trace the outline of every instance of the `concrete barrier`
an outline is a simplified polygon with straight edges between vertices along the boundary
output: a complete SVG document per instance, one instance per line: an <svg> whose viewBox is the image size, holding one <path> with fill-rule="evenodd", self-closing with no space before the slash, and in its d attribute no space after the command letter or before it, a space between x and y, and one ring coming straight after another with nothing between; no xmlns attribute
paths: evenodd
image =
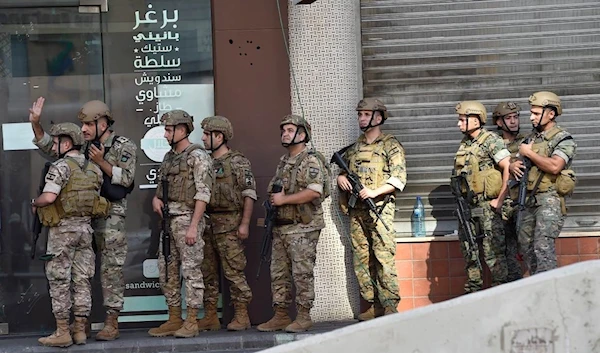
<svg viewBox="0 0 600 353"><path fill-rule="evenodd" d="M600 353L600 260L579 263L441 303L361 323L263 351L268 353L285 352L358 352L443 353L447 352L474 353L490 352L515 353Z"/></svg>

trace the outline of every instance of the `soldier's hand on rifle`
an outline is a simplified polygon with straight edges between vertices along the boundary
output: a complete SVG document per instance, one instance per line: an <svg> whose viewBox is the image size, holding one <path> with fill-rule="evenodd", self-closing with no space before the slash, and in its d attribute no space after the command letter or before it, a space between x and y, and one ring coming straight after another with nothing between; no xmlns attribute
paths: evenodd
<svg viewBox="0 0 600 353"><path fill-rule="evenodd" d="M359 196L364 200L370 198L375 198L378 196L379 196L376 191L373 190L366 187L365 187L360 191Z"/></svg>
<svg viewBox="0 0 600 353"><path fill-rule="evenodd" d="M45 98L44 97L40 97L33 103L32 108L29 109L30 114L29 115L29 121L32 123L39 124L40 122L40 118L45 100Z"/></svg>
<svg viewBox="0 0 600 353"><path fill-rule="evenodd" d="M509 168L510 172L514 177L517 181L523 176L525 167L522 160L515 160L517 161L511 162Z"/></svg>
<svg viewBox="0 0 600 353"><path fill-rule="evenodd" d="M161 216L161 218L163 217L162 210L164 204L162 200L155 196L152 201L152 205L153 211Z"/></svg>
<svg viewBox="0 0 600 353"><path fill-rule="evenodd" d="M285 204L285 198L286 196L284 190L280 191L282 192L271 194L270 199L271 204L275 206L280 206Z"/></svg>
<svg viewBox="0 0 600 353"><path fill-rule="evenodd" d="M191 225L188 229L186 233L185 239L185 243L190 246L194 245L196 242L198 233L197 226L193 225Z"/></svg>
<svg viewBox="0 0 600 353"><path fill-rule="evenodd" d="M94 144L90 144L89 152L89 156L90 158L95 164L100 165L104 160L104 155L105 149L104 145L100 144L100 149L95 146Z"/></svg>
<svg viewBox="0 0 600 353"><path fill-rule="evenodd" d="M519 145L519 153L521 156L529 158L532 153L534 153L532 149L533 144L533 140L528 144L523 143Z"/></svg>
<svg viewBox="0 0 600 353"><path fill-rule="evenodd" d="M337 183L340 188L345 191L350 191L352 190L352 186L345 175L339 175L337 178Z"/></svg>
<svg viewBox="0 0 600 353"><path fill-rule="evenodd" d="M490 205L493 211L497 213L500 213L501 211L502 203L499 198L496 198L490 201Z"/></svg>
<svg viewBox="0 0 600 353"><path fill-rule="evenodd" d="M239 227L238 228L238 237L240 240L244 240L248 238L249 234L249 224L247 224L241 223Z"/></svg>

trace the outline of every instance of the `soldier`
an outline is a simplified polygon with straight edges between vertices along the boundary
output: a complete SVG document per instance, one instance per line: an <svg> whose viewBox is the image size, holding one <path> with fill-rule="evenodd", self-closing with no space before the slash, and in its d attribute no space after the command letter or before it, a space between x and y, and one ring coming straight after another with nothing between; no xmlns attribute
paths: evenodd
<svg viewBox="0 0 600 353"><path fill-rule="evenodd" d="M513 171L518 168L516 163L519 145L522 143L525 137L520 132L520 106L514 102L500 102L494 110L492 118L494 124L497 125L499 134L503 139L506 147L511 154L510 172L513 176ZM522 269L517 259L518 255L518 241L516 233L516 213L512 203L518 198L518 186L513 186L510 190L510 197L505 198L502 208L502 217L503 221L506 246L506 255L508 275L507 279L508 283L522 278Z"/></svg>
<svg viewBox="0 0 600 353"><path fill-rule="evenodd" d="M564 197L572 193L575 186L575 174L570 168L576 152L576 144L571 134L556 124L555 118L563 113L560 99L555 93L543 91L534 93L529 99L531 114L530 118L534 131L529 144L521 144L519 148L520 156L531 159L532 165L528 179L526 208L518 237L520 246L530 273L534 274L556 268L557 264L555 248L555 239L559 236L567 212ZM522 171L516 171L517 178L522 176Z"/></svg>
<svg viewBox="0 0 600 353"><path fill-rule="evenodd" d="M156 194L152 201L153 210L168 221L170 232L171 251L168 264L164 262L163 246L159 246L159 268L161 288L165 296L169 311L169 320L156 328L149 330L151 336L159 337L172 335L185 338L197 336L199 332L197 322L198 311L203 302L204 285L202 271L203 251L204 245L203 234L205 227L204 213L210 200L213 181L212 161L209 155L200 145L191 143L188 138L190 133L194 130L193 117L183 110L174 110L162 115L161 122L165 127L165 137L172 148L165 156L159 171L160 180L168 180L168 200L162 200L162 183L158 186ZM184 323L182 320L180 271L185 281L187 316ZM162 214L164 202L168 203L169 214ZM164 276L168 270L168 283Z"/></svg>
<svg viewBox="0 0 600 353"><path fill-rule="evenodd" d="M42 224L49 227L46 258L46 274L48 281L53 313L56 320L57 329L52 335L38 339L44 346L67 347L73 344L86 344L85 328L91 309L91 288L90 279L95 273L95 257L92 247L92 234L91 217L104 217L108 215L109 204L107 200L100 197L99 193L103 178L99 166L88 162L78 149L85 143L80 128L72 123L63 123L52 126L50 131L52 150L59 158L50 167L45 177L45 185L42 194L31 201L32 210L36 214L36 209ZM72 307L75 318L72 338L68 322Z"/></svg>
<svg viewBox="0 0 600 353"><path fill-rule="evenodd" d="M483 127L487 118L486 108L479 102L475 101L463 101L456 105L455 112L459 115L457 125L464 136L455 157L454 168L457 176L465 172L469 187L474 195L472 199L468 201L475 223L474 234L483 235L482 244L485 262L490 270L492 278L492 285L498 285L507 282L506 246L502 221L500 214L502 206L508 190L507 185L509 176L510 154L499 136L488 131ZM464 292L469 293L480 290L483 284L482 271L477 264L480 250L469 248L465 232L462 228L458 231L461 248L466 264L467 281Z"/></svg>
<svg viewBox="0 0 600 353"><path fill-rule="evenodd" d="M361 295L371 306L357 317L361 321L369 320L386 314L396 313L400 300L395 263L395 245L394 232L392 227L395 209L395 190L402 191L406 184L406 176L405 153L402 144L392 135L383 133L380 127L388 117L387 108L379 99L367 98L359 102L356 109L359 127L363 132L356 142L347 149L345 155L350 171L357 175L365 188L359 193L362 199L372 198L381 211L382 222L370 210L365 202L357 202L354 208L348 209L346 193L341 193L342 210L350 215L350 230L354 253L354 269L359 283ZM337 178L338 185L343 191L352 192L352 187L343 170Z"/></svg>
<svg viewBox="0 0 600 353"><path fill-rule="evenodd" d="M106 309L106 316L103 329L95 336L96 340L107 341L119 338L118 321L119 312L123 309L125 285L123 269L127 253L127 242L125 228L125 217L127 209L126 195L132 191L133 187L136 164L136 154L137 146L128 138L116 135L111 129L114 119L107 105L101 101L95 100L84 104L77 115L82 124L81 128L85 141L81 150L87 158L99 166L103 173L104 179L101 190L101 195L111 201L111 209L107 218L97 218L92 221L96 246L101 255L101 271L100 275L104 305ZM44 131L40 123L40 119L45 99L41 96L32 106L29 117L35 136L33 142L44 154L51 155L52 139Z"/></svg>
<svg viewBox="0 0 600 353"><path fill-rule="evenodd" d="M251 170L250 161L240 152L230 149L227 144L233 137L233 129L229 120L221 116L207 117L202 122L204 146L212 152L215 181L208 209L210 223L204 234L204 258L202 270L205 284L204 311L204 318L198 321L198 330L219 330L221 326L217 314L217 305L219 290L219 263L225 278L229 281L232 302L235 309L234 319L227 325L227 330L240 331L251 327L247 307L252 298L252 293L246 279L244 271L247 262L242 241L249 237L249 228L254 202L257 198L255 180Z"/></svg>
<svg viewBox="0 0 600 353"><path fill-rule="evenodd" d="M286 115L281 122L281 143L289 152L280 158L276 173L268 187L270 203L277 207L277 215L273 231L271 269L271 285L274 315L269 321L258 326L258 331L275 331L284 329L289 332L304 332L313 326L310 314L314 299L314 268L316 257L316 249L321 230L325 226L321 204L325 191L327 178L323 158L315 151L308 149L306 144L310 141L311 126L304 118L296 115ZM288 307L291 303L292 277L296 290L297 317L293 323L288 315ZM282 192L272 193L274 185L282 186Z"/></svg>

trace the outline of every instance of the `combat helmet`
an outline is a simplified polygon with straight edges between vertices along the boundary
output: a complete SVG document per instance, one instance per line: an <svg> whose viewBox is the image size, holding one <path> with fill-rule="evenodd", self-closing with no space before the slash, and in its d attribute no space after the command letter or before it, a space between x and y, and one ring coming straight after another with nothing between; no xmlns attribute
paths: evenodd
<svg viewBox="0 0 600 353"><path fill-rule="evenodd" d="M455 110L457 114L462 115L477 115L482 125L486 123L487 119L487 114L484 105L477 101L462 101L455 106Z"/></svg>
<svg viewBox="0 0 600 353"><path fill-rule="evenodd" d="M387 109L383 102L378 99L374 98L365 98L360 100L357 106L356 111L368 110L373 111L379 111L382 115L382 121L385 121L389 117Z"/></svg>
<svg viewBox="0 0 600 353"><path fill-rule="evenodd" d="M81 146L84 144L84 140L82 132L80 127L75 124L70 122L62 123L53 125L50 130L50 136L55 137L66 136L70 137L72 141L74 146Z"/></svg>
<svg viewBox="0 0 600 353"><path fill-rule="evenodd" d="M202 122L201 126L204 131L213 132L221 132L224 136L227 141L231 140L233 137L233 128L231 123L226 117L220 116L214 116L205 118Z"/></svg>
<svg viewBox="0 0 600 353"><path fill-rule="evenodd" d="M190 116L186 111L180 110L172 110L162 115L161 120L162 125L169 126L176 126L180 124L185 124L188 129L189 134L194 130L193 121L193 116Z"/></svg>
<svg viewBox="0 0 600 353"><path fill-rule="evenodd" d="M529 97L529 102L531 106L539 106L544 108L549 107L553 107L556 111L556 115L558 116L562 114L562 110L561 101L559 97L554 93L547 91L541 91L533 94Z"/></svg>
<svg viewBox="0 0 600 353"><path fill-rule="evenodd" d="M310 124L303 117L296 115L291 114L283 117L280 124L280 128L287 124L292 124L298 127L303 127L306 131L306 135L307 135L304 141L302 142L309 142L312 135L312 129Z"/></svg>
<svg viewBox="0 0 600 353"><path fill-rule="evenodd" d="M84 104L80 110L78 114L78 119L83 123L96 121L105 116L110 124L114 123L114 119L110 110L108 106L104 102L97 100L93 100Z"/></svg>

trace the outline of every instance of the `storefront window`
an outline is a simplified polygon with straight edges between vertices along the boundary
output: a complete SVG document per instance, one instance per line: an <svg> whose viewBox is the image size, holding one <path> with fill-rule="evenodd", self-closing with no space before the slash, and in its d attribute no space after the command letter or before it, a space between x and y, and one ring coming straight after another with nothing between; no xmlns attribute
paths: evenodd
<svg viewBox="0 0 600 353"><path fill-rule="evenodd" d="M33 135L28 119L28 108L40 96L47 98L41 121L47 132L52 123L67 122L78 123L77 112L86 101L97 99L106 101L115 117L114 132L134 141L139 149L134 191L129 195L126 228L129 251L125 265L125 308L119 320L127 326L152 325L166 316L166 306L159 288L156 262L159 234L159 218L152 213L150 201L155 191L158 165L169 148L159 124L160 113L173 109L184 109L194 116L196 129L191 137L194 142L200 142L202 118L214 113L211 9L209 0L181 1L108 1L108 11L64 5L50 0L38 7L0 9L0 122L2 129L2 149L0 153L0 322L6 323L11 333L51 330L54 324L42 261L29 259L32 242L31 225L33 220L28 201L37 194L44 160L31 142ZM92 323L103 322L104 314L99 276L100 268L98 260L93 285L93 302ZM45 250L46 234L44 230L37 245L38 255Z"/></svg>

